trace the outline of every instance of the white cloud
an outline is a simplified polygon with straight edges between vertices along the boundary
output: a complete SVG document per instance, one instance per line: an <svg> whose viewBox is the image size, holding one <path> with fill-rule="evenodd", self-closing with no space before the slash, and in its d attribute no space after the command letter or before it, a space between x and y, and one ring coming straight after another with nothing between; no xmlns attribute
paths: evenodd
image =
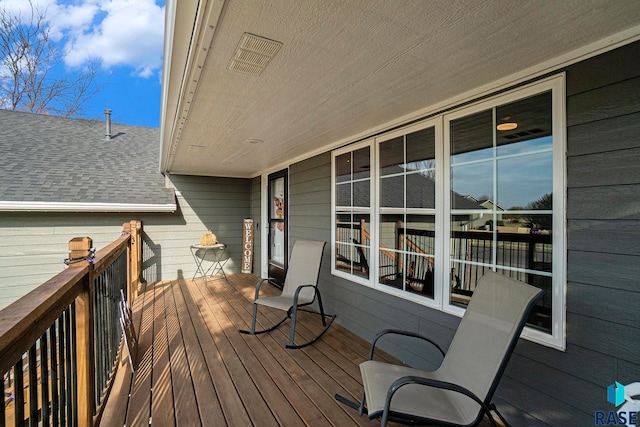
<svg viewBox="0 0 640 427"><path fill-rule="evenodd" d="M99 10L95 16L100 22L95 22L93 27L70 35L71 39L67 44L69 53L65 60L69 66L80 66L93 57L99 59L106 68L114 66L132 66L141 77L149 77L161 68L161 60L163 43L164 21L164 8L159 6L152 0L103 0L98 2Z"/></svg>
<svg viewBox="0 0 640 427"><path fill-rule="evenodd" d="M68 67L81 67L91 60L96 58L106 69L117 66L131 67L136 75L147 78L161 71L164 24L164 7L156 4L154 0L33 0L39 11L45 11L50 25L52 39L61 44L66 52L65 62ZM0 6L23 15L30 11L29 4L26 0L0 0Z"/></svg>

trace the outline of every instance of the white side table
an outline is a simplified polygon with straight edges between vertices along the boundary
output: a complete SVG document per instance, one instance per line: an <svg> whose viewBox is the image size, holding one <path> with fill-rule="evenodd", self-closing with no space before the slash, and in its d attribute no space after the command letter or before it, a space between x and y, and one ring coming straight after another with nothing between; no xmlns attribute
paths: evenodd
<svg viewBox="0 0 640 427"><path fill-rule="evenodd" d="M206 278L209 277L213 277L220 274L226 279L227 279L226 275L223 269L224 265L228 260L223 258L226 252L227 244L218 243L214 245L202 245L198 244L189 246L196 265L196 271L193 277L194 281L198 277ZM206 262L212 263L205 270ZM207 254L211 253L211 258L207 260Z"/></svg>

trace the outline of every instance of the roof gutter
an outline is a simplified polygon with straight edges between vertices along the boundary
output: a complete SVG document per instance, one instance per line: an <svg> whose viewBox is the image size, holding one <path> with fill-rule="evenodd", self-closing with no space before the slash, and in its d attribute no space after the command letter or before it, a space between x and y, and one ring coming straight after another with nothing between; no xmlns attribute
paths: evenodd
<svg viewBox="0 0 640 427"><path fill-rule="evenodd" d="M177 208L176 204L139 204L117 203L76 203L54 202L22 202L0 201L0 212L112 212L142 212L171 213L175 212Z"/></svg>
<svg viewBox="0 0 640 427"><path fill-rule="evenodd" d="M204 65L207 56L225 4L225 0L200 0L194 8L194 2L183 2L179 9L177 0L167 0L166 7L163 72L162 83L162 96L160 134L160 172L165 173L170 172L180 136L186 122ZM181 35L190 34L188 39Z"/></svg>

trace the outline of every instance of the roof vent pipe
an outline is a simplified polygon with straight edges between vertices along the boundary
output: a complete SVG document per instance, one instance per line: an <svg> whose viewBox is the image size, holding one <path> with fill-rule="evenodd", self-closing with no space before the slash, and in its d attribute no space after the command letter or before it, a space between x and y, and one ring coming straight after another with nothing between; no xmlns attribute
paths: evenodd
<svg viewBox="0 0 640 427"><path fill-rule="evenodd" d="M105 140L110 140L112 136L111 127L111 121L110 116L112 111L110 109L106 109L104 110L106 125L106 136Z"/></svg>

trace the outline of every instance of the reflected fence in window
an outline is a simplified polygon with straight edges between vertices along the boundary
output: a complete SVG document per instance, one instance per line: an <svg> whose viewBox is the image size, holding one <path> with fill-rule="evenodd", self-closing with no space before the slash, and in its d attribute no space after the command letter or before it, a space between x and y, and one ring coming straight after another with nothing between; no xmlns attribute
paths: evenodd
<svg viewBox="0 0 640 427"><path fill-rule="evenodd" d="M530 284L545 290L544 297L539 300L528 321L529 326L545 331L551 330L552 286L552 234L501 232L475 230L471 231L455 231L451 232L450 303L464 308L471 298L477 282L484 273L495 266L498 272L507 276ZM396 248L379 247L379 283L394 288L432 298L434 294L434 263L435 231L398 227L396 231ZM363 221L352 223L336 223L336 266L350 273L367 277L369 265L369 234ZM366 248L358 244L362 240L366 243Z"/></svg>

